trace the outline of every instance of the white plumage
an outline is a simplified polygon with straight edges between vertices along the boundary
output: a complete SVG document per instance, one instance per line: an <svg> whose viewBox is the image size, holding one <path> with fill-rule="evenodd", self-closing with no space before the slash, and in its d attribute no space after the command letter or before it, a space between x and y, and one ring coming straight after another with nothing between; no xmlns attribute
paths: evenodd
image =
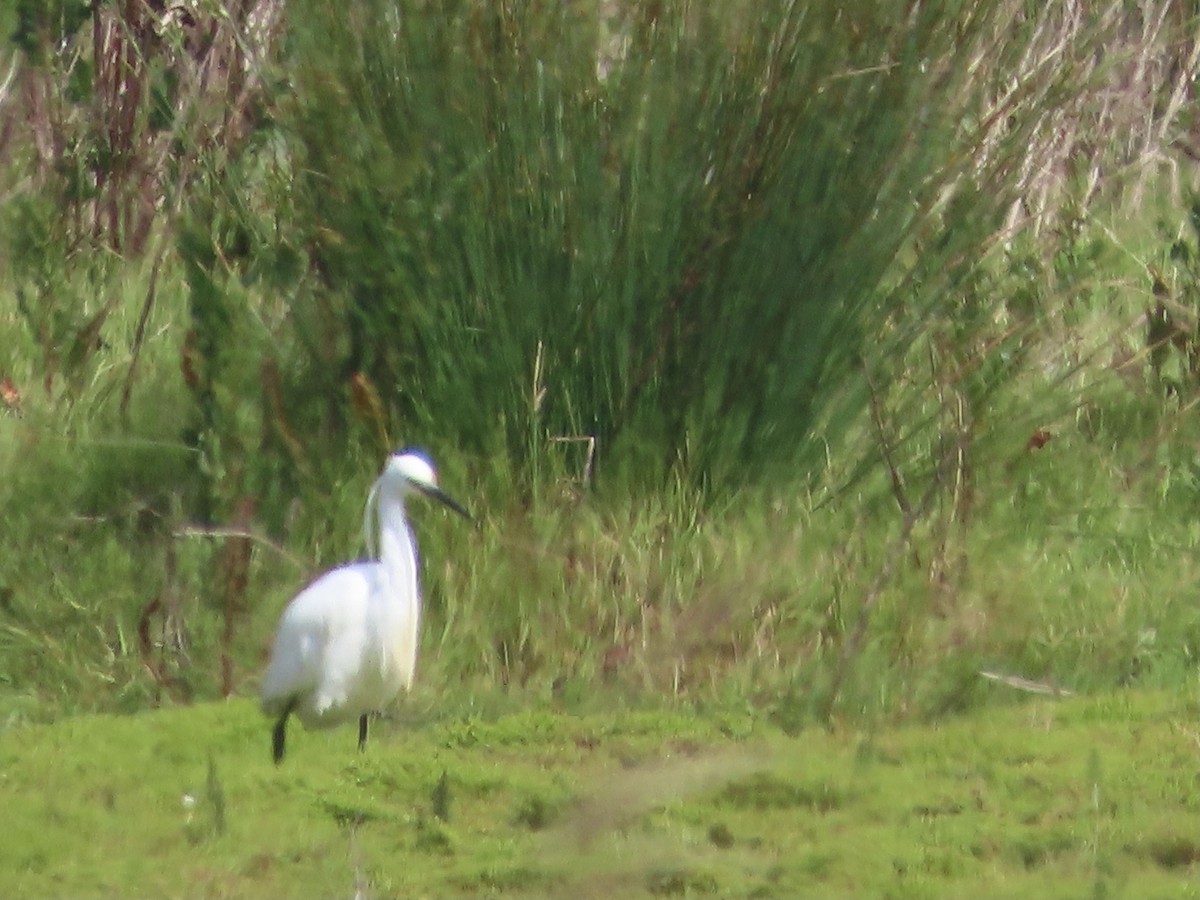
<svg viewBox="0 0 1200 900"><path fill-rule="evenodd" d="M284 756L287 718L294 713L307 728L324 728L359 719L359 749L365 747L369 714L385 708L401 690L411 688L416 662L421 608L418 581L416 544L405 516L405 499L415 490L440 501L469 519L467 511L438 487L435 469L426 457L410 450L392 454L368 496L365 519L369 553L379 552L379 559L354 563L327 572L294 597L282 615L261 689L261 705L265 713L278 718L273 733L273 757L278 764ZM372 527L373 513L377 513L378 542Z"/></svg>

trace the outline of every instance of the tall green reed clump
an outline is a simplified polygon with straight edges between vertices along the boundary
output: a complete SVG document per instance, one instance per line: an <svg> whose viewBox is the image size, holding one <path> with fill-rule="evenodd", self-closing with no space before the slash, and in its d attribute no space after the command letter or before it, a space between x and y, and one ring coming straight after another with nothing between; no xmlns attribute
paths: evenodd
<svg viewBox="0 0 1200 900"><path fill-rule="evenodd" d="M813 461L822 428L850 419L863 395L846 389L865 341L877 339L891 307L879 298L899 255L972 161L962 137L966 112L981 105L989 83L974 70L1004 38L1000 4L886 2L849 13L838 4L697 4L427 3L369 0L350 11L311 2L295 6L295 123L302 147L297 169L313 223L315 257L335 298L323 316L327 391L363 375L378 388L399 430L480 453L506 450L533 483L556 437L595 437L603 464L645 479L677 463L701 483L772 464L789 467ZM1003 184L964 194L952 237L924 250L928 276L996 230L1005 197Z"/></svg>

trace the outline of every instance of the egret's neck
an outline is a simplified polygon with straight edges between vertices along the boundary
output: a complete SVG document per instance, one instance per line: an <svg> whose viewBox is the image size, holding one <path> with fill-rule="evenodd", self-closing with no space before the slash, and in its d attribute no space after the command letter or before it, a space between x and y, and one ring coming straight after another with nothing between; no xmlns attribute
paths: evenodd
<svg viewBox="0 0 1200 900"><path fill-rule="evenodd" d="M380 560L384 575L390 584L384 595L392 602L404 602L410 597L417 614L420 610L417 575L417 561L416 546L405 514L403 501L397 496L380 496L378 513Z"/></svg>

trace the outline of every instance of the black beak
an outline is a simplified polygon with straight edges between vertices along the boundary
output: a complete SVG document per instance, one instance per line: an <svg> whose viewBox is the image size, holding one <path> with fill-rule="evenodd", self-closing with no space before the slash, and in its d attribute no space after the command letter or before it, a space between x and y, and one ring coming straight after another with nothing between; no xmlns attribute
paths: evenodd
<svg viewBox="0 0 1200 900"><path fill-rule="evenodd" d="M465 507L439 488L434 486L418 485L419 490L427 496L440 502L448 507L469 521L473 521L472 517Z"/></svg>

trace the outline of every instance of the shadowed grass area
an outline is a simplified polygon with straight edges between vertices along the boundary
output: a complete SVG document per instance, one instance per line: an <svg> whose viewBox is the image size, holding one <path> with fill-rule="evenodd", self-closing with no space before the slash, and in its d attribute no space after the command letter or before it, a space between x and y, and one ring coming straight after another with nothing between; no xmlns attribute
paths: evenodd
<svg viewBox="0 0 1200 900"><path fill-rule="evenodd" d="M6 896L404 897L563 896L1194 897L1200 895L1200 794L1196 697L1132 692L1083 700L1038 700L932 727L906 727L878 734L858 730L808 731L789 738L762 720L739 713L644 710L578 716L546 708L502 715L381 723L365 756L354 753L352 730L299 734L283 767L270 765L266 723L245 700L129 716L84 716L6 731L0 750L0 803L10 824L0 850L0 893Z"/></svg>

